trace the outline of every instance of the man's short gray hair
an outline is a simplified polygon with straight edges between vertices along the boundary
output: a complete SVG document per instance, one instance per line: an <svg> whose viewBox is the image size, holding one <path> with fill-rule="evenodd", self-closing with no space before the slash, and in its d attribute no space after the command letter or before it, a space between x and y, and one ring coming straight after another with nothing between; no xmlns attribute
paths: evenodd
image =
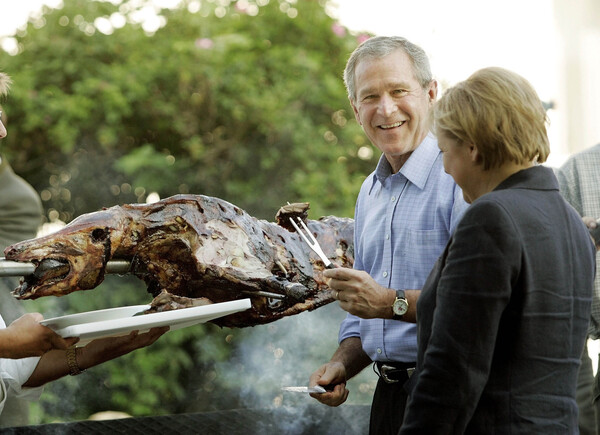
<svg viewBox="0 0 600 435"><path fill-rule="evenodd" d="M344 81L349 97L352 102L356 102L355 71L356 67L359 62L365 59L377 59L385 57L398 49L402 49L409 57L412 61L416 79L424 89L427 88L433 79L431 72L428 56L422 48L402 37L394 36L380 36L370 38L365 41L356 48L351 55L344 71Z"/></svg>

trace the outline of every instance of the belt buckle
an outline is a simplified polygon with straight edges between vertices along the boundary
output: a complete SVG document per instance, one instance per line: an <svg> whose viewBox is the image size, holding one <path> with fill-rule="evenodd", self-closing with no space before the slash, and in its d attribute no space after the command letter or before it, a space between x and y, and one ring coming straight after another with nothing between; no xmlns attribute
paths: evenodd
<svg viewBox="0 0 600 435"><path fill-rule="evenodd" d="M384 364L381 364L379 367L380 375L383 380L387 383L390 384L399 382L398 380L392 379L388 377L388 372L391 372L397 370L397 369L392 366Z"/></svg>

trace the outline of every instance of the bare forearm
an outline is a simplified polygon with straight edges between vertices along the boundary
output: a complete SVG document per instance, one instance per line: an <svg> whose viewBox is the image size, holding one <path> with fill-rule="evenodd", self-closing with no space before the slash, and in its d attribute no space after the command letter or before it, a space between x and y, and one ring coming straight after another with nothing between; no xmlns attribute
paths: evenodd
<svg viewBox="0 0 600 435"><path fill-rule="evenodd" d="M62 350L52 350L45 353L40 359L30 378L22 385L25 387L38 387L67 375L70 372L66 356L66 351Z"/></svg>
<svg viewBox="0 0 600 435"><path fill-rule="evenodd" d="M362 346L361 339L357 337L350 337L341 342L338 348L332 357L330 362L339 362L345 367L347 379L350 379L359 373L372 362L368 355L363 351Z"/></svg>
<svg viewBox="0 0 600 435"><path fill-rule="evenodd" d="M152 344L163 334L167 331L168 327L152 328L149 332L139 334L135 331L126 336L111 337L95 340L85 346L76 349L76 356L72 364L82 371L126 354L132 351ZM71 373L67 356L67 351L61 350L52 350L43 355L34 371L24 386L29 387L37 387Z"/></svg>
<svg viewBox="0 0 600 435"><path fill-rule="evenodd" d="M13 345L10 339L10 335L7 333L6 329L0 329L0 358L15 358L12 351Z"/></svg>
<svg viewBox="0 0 600 435"><path fill-rule="evenodd" d="M24 385L26 387L38 387L72 373L68 363L67 351L59 350L52 350L43 355L33 373ZM123 351L112 353L110 348L103 352L97 352L97 349L93 347L88 348L84 347L80 347L75 350L75 355L76 366L82 371L105 362L126 353Z"/></svg>
<svg viewBox="0 0 600 435"><path fill-rule="evenodd" d="M68 364L67 351L59 350L52 350L43 355L33 373L24 385L26 387L37 387L65 376L72 372ZM80 347L75 349L75 359L77 367L82 371L105 362L118 356L124 352L120 352L112 355L109 348L105 353L96 352L94 348L90 348Z"/></svg>

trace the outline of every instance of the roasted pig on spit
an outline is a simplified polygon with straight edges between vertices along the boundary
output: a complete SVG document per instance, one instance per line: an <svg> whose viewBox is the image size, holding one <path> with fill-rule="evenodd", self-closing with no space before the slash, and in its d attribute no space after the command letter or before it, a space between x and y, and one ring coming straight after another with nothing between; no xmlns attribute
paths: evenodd
<svg viewBox="0 0 600 435"><path fill-rule="evenodd" d="M283 317L314 309L334 301L322 275L325 266L298 235L287 227L290 217L306 220L308 203L297 203L282 207L277 214L277 224L254 218L239 208L221 199L199 195L177 195L152 204L136 204L117 206L80 216L60 230L50 235L17 243L5 249L6 260L33 263L36 268L33 274L24 277L13 293L18 299L33 299L48 295L61 296L75 291L93 289L103 281L108 262L125 261L130 263L129 272L143 280L154 298L152 311L159 311L209 303L215 303L251 297L252 309L214 320L219 325L233 327L242 327L268 323ZM353 261L353 219L326 217L318 220L308 220L307 224L330 260L338 266L352 267Z"/></svg>

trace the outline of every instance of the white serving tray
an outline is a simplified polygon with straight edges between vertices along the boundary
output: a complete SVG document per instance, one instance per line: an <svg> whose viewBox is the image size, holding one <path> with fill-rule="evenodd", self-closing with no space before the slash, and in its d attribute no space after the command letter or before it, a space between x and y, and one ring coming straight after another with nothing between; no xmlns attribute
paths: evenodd
<svg viewBox="0 0 600 435"><path fill-rule="evenodd" d="M155 327L169 326L171 331L205 322L237 312L246 310L251 307L250 299L243 299L208 305L135 316L135 314L142 312L149 308L149 305L140 305L101 310L63 316L44 320L39 323L51 328L62 337L79 337L78 347L96 339L106 337L128 335L131 331L138 330L141 334Z"/></svg>

